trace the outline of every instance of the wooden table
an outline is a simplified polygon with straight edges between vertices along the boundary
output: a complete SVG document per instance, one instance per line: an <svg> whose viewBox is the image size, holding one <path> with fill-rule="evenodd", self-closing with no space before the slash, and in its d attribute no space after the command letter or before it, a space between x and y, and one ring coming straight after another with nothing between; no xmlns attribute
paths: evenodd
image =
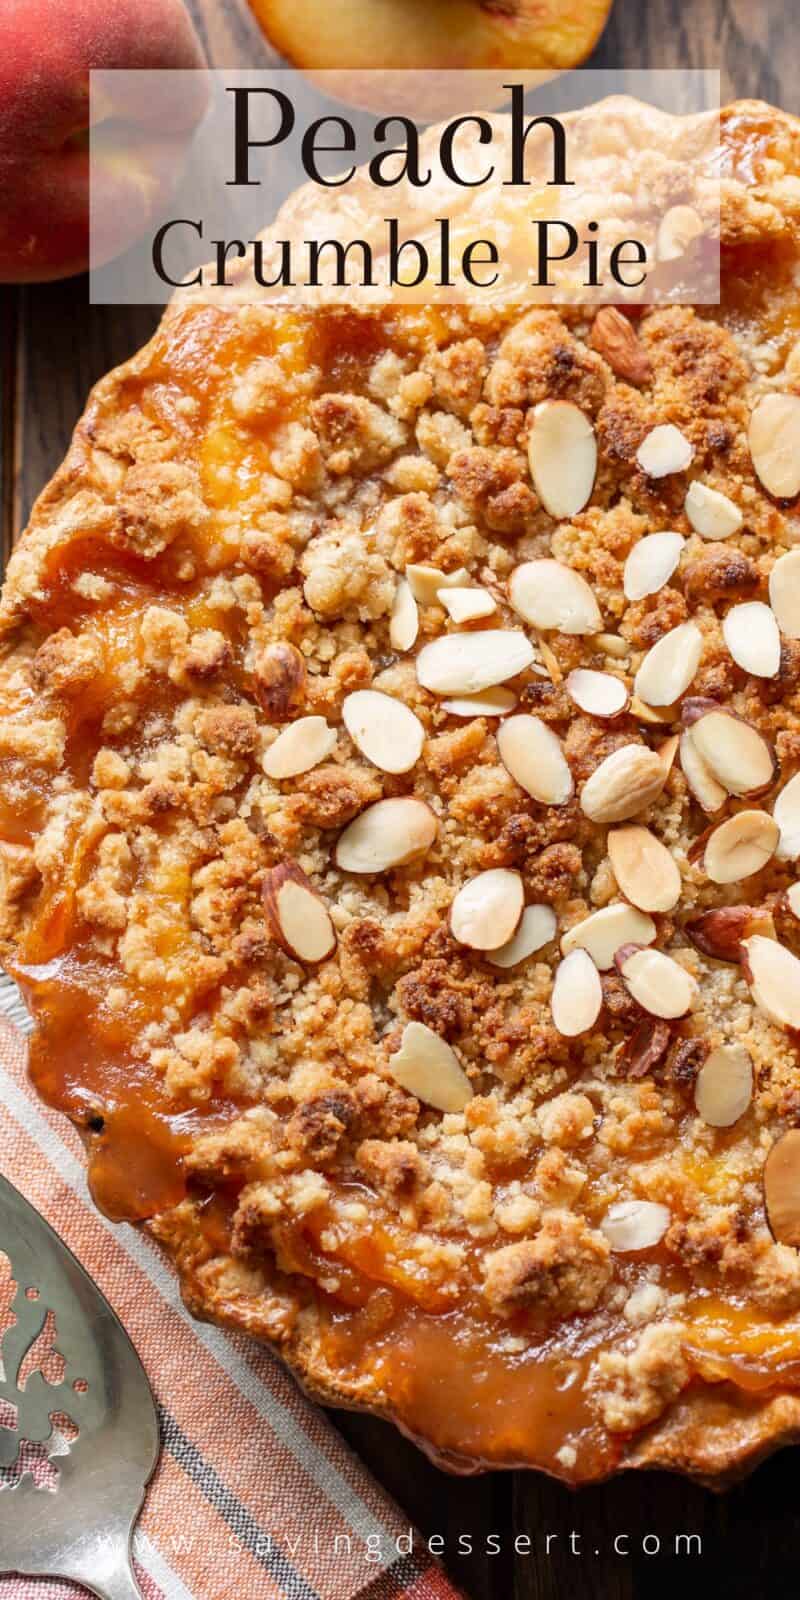
<svg viewBox="0 0 800 1600"><path fill-rule="evenodd" d="M655 1600L719 1588L729 1599L793 1589L800 1557L796 1483L800 1459L790 1450L768 1462L743 1486L717 1497L664 1474L635 1475L574 1494L534 1473L496 1473L472 1479L448 1479L390 1427L367 1418L338 1414L334 1420L423 1532L444 1537L448 1569L473 1600L590 1600ZM149 335L157 320L157 308L90 308L85 280L44 287L0 290L0 532L6 553L26 522L34 498L60 462L90 386L105 370L128 357ZM616 0L612 20L590 65L670 68L723 66L723 97L759 96L800 112L800 39L790 0ZM248 14L245 0L190 0L211 61L219 66L268 64L270 57ZM702 1555L674 1553L677 1535L701 1534ZM472 1536L473 1554L458 1554L458 1535ZM499 1535L501 1554L487 1554L487 1535Z"/></svg>

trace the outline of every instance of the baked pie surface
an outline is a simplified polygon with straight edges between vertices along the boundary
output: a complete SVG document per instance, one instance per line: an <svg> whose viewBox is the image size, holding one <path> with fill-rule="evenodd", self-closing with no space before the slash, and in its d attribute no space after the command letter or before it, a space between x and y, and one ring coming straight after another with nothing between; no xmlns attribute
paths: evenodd
<svg viewBox="0 0 800 1600"><path fill-rule="evenodd" d="M629 1465L663 1464L716 1480L800 1431L800 986L800 923L792 909L800 802L784 790L800 769L800 581L787 557L800 532L800 355L797 298L800 138L789 118L748 102L723 113L723 299L721 308L507 314L447 308L366 312L174 304L148 347L96 387L63 467L41 498L8 570L1 612L0 830L3 867L2 952L37 1017L30 1066L38 1090L85 1133L94 1197L111 1216L141 1219L172 1254L192 1311L270 1342L318 1397L387 1414L450 1467L531 1464L578 1483ZM532 953L492 959L517 928Z"/></svg>

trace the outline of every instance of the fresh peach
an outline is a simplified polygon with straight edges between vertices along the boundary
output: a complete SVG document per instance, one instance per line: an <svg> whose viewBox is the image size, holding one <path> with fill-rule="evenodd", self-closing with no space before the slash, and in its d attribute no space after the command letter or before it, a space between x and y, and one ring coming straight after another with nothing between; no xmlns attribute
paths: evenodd
<svg viewBox="0 0 800 1600"><path fill-rule="evenodd" d="M509 71L534 82L579 65L592 52L607 19L613 0L321 0L321 5L295 0L249 0L266 37L288 62L311 74L335 71L338 79L329 86L343 98L378 109L392 109L398 102L398 80L382 80L380 74L428 70L433 75L428 90L418 82L409 87L418 104L408 109L429 120L445 114L457 103L457 86L442 81L442 74L452 70L493 73L499 86ZM489 99L498 100L497 92L489 89Z"/></svg>
<svg viewBox="0 0 800 1600"><path fill-rule="evenodd" d="M91 69L196 69L205 66L201 46L183 0L3 0L2 49L0 53L0 281L38 281L70 275L86 268L89 251L89 74ZM158 141L174 152L176 142L202 108L194 93L181 96L177 111L173 99L148 106L146 119L134 106L107 108L120 119L120 136L109 157L93 174L95 216L115 220L104 232L106 256L127 245L147 219L155 175L172 167Z"/></svg>

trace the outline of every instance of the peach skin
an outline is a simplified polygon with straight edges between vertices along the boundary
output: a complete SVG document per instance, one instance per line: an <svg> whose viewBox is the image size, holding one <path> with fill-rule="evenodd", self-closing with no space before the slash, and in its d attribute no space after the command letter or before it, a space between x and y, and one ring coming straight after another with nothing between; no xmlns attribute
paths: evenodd
<svg viewBox="0 0 800 1600"><path fill-rule="evenodd" d="M89 250L89 74L91 69L199 69L205 65L201 45L182 0L56 0L4 0L0 76L0 282L44 281L76 273L87 267ZM95 208L118 221L103 233L105 257L127 245L146 220L149 207L147 183L142 181L142 167L154 167L154 147L161 138L169 145L202 110L194 95L182 98L179 114L165 104L150 114L147 127L121 123L118 155L95 174Z"/></svg>

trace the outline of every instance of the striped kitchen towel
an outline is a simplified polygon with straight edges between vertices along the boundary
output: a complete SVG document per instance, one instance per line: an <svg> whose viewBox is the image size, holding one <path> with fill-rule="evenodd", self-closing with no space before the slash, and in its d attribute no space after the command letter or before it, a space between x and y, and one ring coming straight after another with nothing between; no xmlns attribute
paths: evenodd
<svg viewBox="0 0 800 1600"><path fill-rule="evenodd" d="M86 1188L80 1142L67 1120L43 1107L26 1080L25 1065L26 1014L12 983L0 974L0 1169L63 1236L119 1314L143 1361L160 1407L163 1447L134 1539L134 1560L144 1600L384 1600L454 1600L456 1592L408 1522L276 1358L253 1342L192 1320L183 1307L171 1269L155 1244L134 1227L110 1223L93 1208ZM87 1592L65 1581L0 1576L0 1600L81 1600Z"/></svg>

